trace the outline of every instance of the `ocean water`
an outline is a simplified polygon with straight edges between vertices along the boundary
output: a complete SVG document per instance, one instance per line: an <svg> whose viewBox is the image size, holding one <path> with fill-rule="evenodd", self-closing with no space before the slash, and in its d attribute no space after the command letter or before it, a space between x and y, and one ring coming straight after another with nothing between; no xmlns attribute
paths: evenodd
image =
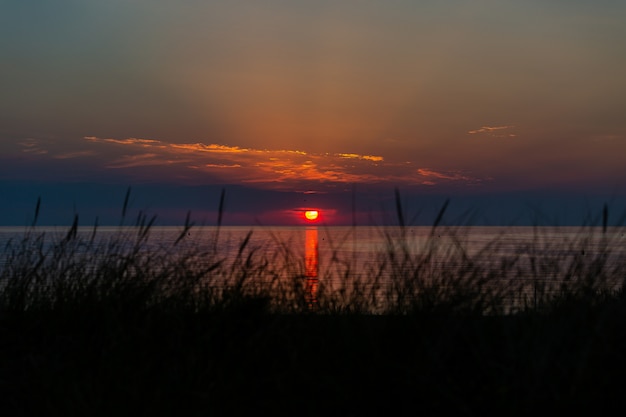
<svg viewBox="0 0 626 417"><path fill-rule="evenodd" d="M197 254L197 266L202 267L220 260L232 268L247 268L252 271L275 271L286 280L302 279L305 284L311 302L315 302L320 284L327 292L366 291L385 291L408 292L434 285L453 287L515 287L516 297L529 297L538 291L555 291L565 282L581 281L590 277L601 279L603 284L613 289L621 286L626 275L626 228L574 227L492 227L472 226L446 227L331 227L317 226L295 227L204 227L185 230L181 227L152 227L148 230L132 227L100 227L94 232L93 228L78 228L74 241L83 242L75 250L86 252L117 242L116 251L129 251L137 247L142 251L158 252L160 257L166 258L192 252ZM21 250L36 250L54 256L50 249L68 237L69 227L0 227L0 274L11 254Z"/></svg>
<svg viewBox="0 0 626 417"><path fill-rule="evenodd" d="M276 253L289 252L290 256L304 261L314 247L317 254L318 264L323 267L338 261L355 262L360 265L366 265L393 252L419 256L437 248L439 255L451 256L450 251L460 251L475 261L497 261L503 257L526 254L537 256L579 256L592 257L604 252L617 259L626 255L626 228L608 228L604 233L601 227L532 227L466 226L433 228L424 226L394 227L372 227L368 226L346 227L305 226L283 227L256 226L216 227L203 226L191 228L183 234L183 227L167 226L163 227L156 226L150 228L141 245L147 250L158 249L171 253L192 249L216 252L225 258L230 259L236 256L245 241L245 252L253 251L259 255L275 257ZM47 247L67 237L69 227L0 227L0 256L5 255L9 242L13 247L27 236L31 241L36 237L41 237ZM140 230L135 227L101 227L95 230L91 227L78 228L77 237L84 241L108 242L122 237L130 243L136 242Z"/></svg>

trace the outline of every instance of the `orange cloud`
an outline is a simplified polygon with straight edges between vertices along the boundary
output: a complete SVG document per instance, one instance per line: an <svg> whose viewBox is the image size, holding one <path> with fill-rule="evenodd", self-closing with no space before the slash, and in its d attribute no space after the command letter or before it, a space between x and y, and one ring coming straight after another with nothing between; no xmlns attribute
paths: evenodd
<svg viewBox="0 0 626 417"><path fill-rule="evenodd" d="M433 170L420 168L421 169L417 169L417 173L422 176L433 179L438 179L456 181L466 181L470 182L475 180L474 178L458 173L446 173L434 171Z"/></svg>
<svg viewBox="0 0 626 417"><path fill-rule="evenodd" d="M133 138L121 139L123 140L109 138L103 139L98 138L94 137L85 137L86 140L94 142L104 142L125 145L140 145L145 147L158 146L161 142L155 140L147 139Z"/></svg>
<svg viewBox="0 0 626 417"><path fill-rule="evenodd" d="M483 126L479 129L472 130L468 131L468 134L476 135L477 134L481 134L492 137L516 137L516 135L512 133L505 134L505 133L501 132L507 130L514 128L516 126L510 125L503 126Z"/></svg>
<svg viewBox="0 0 626 417"><path fill-rule="evenodd" d="M340 153L336 155L342 158L360 159L367 160L375 162L381 162L385 159L383 157L379 156L366 155L362 155L351 153Z"/></svg>
<svg viewBox="0 0 626 417"><path fill-rule="evenodd" d="M207 145L200 143L196 143L192 144L170 144L169 146L175 149L186 150L186 151L197 152L225 153L238 153L249 152L250 150L245 148L241 148L236 146L231 146L212 144Z"/></svg>
<svg viewBox="0 0 626 417"><path fill-rule="evenodd" d="M208 168L241 168L241 165L239 164L205 164L205 167Z"/></svg>
<svg viewBox="0 0 626 417"><path fill-rule="evenodd" d="M86 137L86 141L112 146L118 146L125 153L114 157L106 166L110 168L131 168L145 166L161 166L179 170L173 177L191 177L202 178L203 172L215 179L229 183L252 183L271 188L300 188L303 183L336 184L363 183L379 183L429 185L452 181L465 181L469 183L476 183L477 179L459 173L439 172L423 168L417 169L410 163L387 163L382 156L364 155L353 153L322 154L318 153L309 153L297 150L276 150L245 148L218 144L188 143L171 143L149 139L101 139L94 137Z"/></svg>
<svg viewBox="0 0 626 417"><path fill-rule="evenodd" d="M148 166L161 165L166 162L161 159L158 154L152 153L146 153L148 154L130 155L126 155L120 158L113 161L106 166L109 168L113 168L117 169L122 168L126 168L142 166Z"/></svg>

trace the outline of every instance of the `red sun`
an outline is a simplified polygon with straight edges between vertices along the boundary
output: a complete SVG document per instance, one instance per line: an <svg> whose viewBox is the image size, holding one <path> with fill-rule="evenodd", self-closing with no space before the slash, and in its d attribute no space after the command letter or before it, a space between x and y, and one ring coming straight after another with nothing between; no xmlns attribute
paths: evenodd
<svg viewBox="0 0 626 417"><path fill-rule="evenodd" d="M309 221L315 221L318 219L319 215L319 211L317 210L307 210L305 211L304 212L304 217Z"/></svg>

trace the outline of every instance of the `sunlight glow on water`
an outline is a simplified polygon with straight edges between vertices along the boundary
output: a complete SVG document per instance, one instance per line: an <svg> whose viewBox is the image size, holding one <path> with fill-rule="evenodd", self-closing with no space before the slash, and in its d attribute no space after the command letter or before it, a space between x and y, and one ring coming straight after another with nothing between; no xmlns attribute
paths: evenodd
<svg viewBox="0 0 626 417"><path fill-rule="evenodd" d="M156 261L193 254L186 265L202 269L218 263L225 265L225 275L211 278L211 285L228 286L234 271L245 270L254 285L265 285L278 278L288 283L300 279L309 308L316 308L321 290L332 293L345 291L378 292L392 290L400 294L404 291L415 291L415 287L471 285L480 288L515 286L518 299L531 299L537 288L547 291L556 291L564 280L584 278L585 274L612 279L620 278L619 282L602 282L610 288L621 286L626 265L626 237L623 228L610 228L603 234L601 228L463 227L433 229L429 227L306 227L196 227L186 231L179 227L153 227L145 234L137 227L100 227L94 235L92 228L79 228L72 252L91 262L111 247L116 251L130 251L139 248L138 254L157 253ZM67 228L6 228L0 228L0 275L9 256L21 247L53 257L49 249L67 237Z"/></svg>
<svg viewBox="0 0 626 417"><path fill-rule="evenodd" d="M240 226L219 228L205 226L191 228L177 248L209 248L214 245L221 255L228 257L237 253L244 238L252 231L247 247L259 252L268 253L288 250L302 253L302 260L312 253L313 241L317 243L320 263L328 262L330 257L357 258L362 260L392 249L405 249L412 254L418 254L430 248L433 244L459 246L469 254L476 255L492 244L491 254L514 254L525 248L539 247L552 253L566 253L578 250L576 245L584 241L591 254L603 242L611 242L611 252L622 254L626 253L626 239L625 229L621 228L609 228L604 236L600 228L560 227L490 227L480 226L458 227L449 229L439 228L435 232L429 227L421 226L401 228L395 227L319 227L315 226L297 227L284 227ZM44 234L46 242L51 243L63 239L67 233L67 227L38 227L32 230L25 227L0 227L0 248L4 248L9 241L18 242L29 232L32 236ZM151 227L146 243L146 249L172 246L181 234L182 228L173 226ZM95 237L101 241L108 241L123 235L132 241L137 235L136 227L98 227ZM78 234L88 240L93 233L93 227L79 228Z"/></svg>

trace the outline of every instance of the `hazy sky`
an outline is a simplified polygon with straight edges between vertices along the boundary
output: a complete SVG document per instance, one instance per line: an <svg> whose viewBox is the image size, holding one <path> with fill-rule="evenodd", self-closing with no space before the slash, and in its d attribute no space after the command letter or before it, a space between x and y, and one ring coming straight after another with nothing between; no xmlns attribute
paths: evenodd
<svg viewBox="0 0 626 417"><path fill-rule="evenodd" d="M38 193L50 192L49 205L61 204L54 187L75 185L69 205L92 208L105 203L96 197L82 203L80 187L108 186L117 191L115 204L120 206L126 187L163 186L162 191L206 186L240 190L232 206L232 216L276 219L283 211L319 203L345 219L347 203L331 201L355 190L360 197L392 196L396 186L406 195L479 196L568 193L584 199L626 197L626 2L614 0L343 1L57 0L2 0L0 12L0 184L11 199L0 211L0 222L16 223L24 204L34 205ZM245 204L246 194L256 198ZM149 207L158 212L160 202Z"/></svg>

